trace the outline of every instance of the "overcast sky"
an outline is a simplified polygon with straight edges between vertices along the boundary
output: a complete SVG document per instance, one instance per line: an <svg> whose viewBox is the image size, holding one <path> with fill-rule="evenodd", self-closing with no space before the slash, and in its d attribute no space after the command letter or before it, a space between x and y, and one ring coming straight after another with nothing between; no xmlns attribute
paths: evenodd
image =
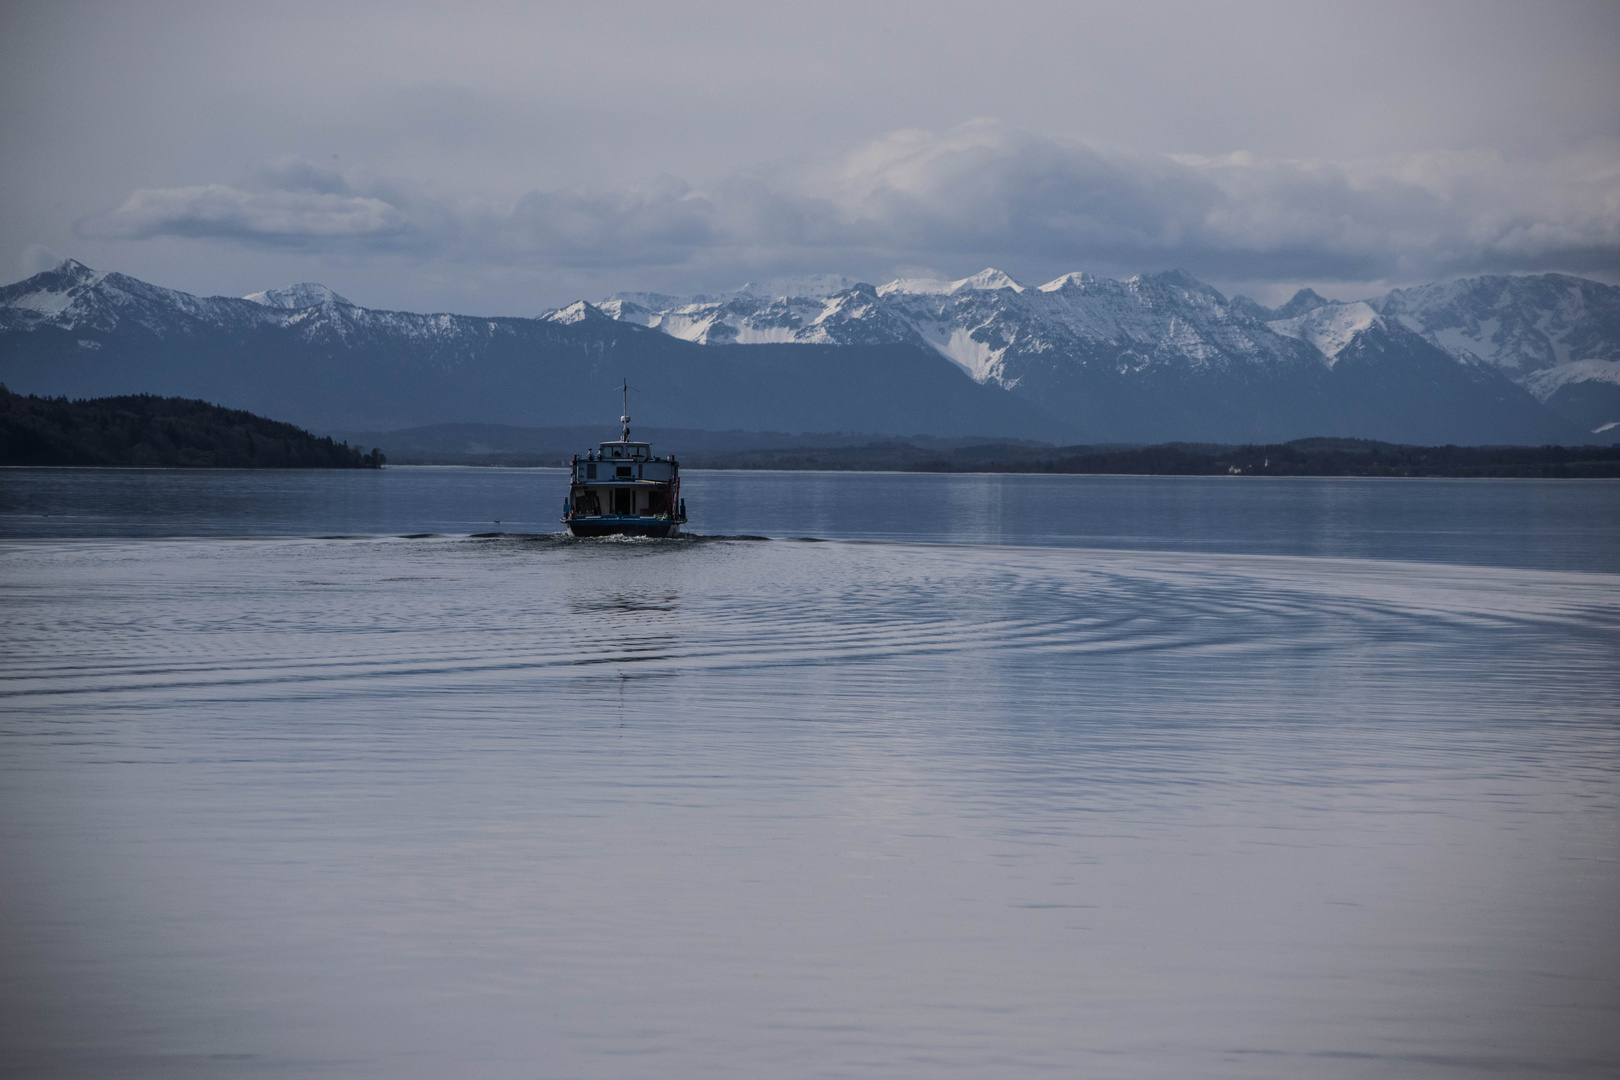
<svg viewBox="0 0 1620 1080"><path fill-rule="evenodd" d="M992 265L1033 284L1075 269L1116 276L1180 266L1224 289L1275 301L1304 283L1341 298L1458 274L1559 270L1620 282L1620 3L834 3L489 4L472 13L445 4L53 2L0 5L0 267L14 280L66 256L192 292L235 295L303 280L322 281L365 306L520 315L626 288L691 293L795 274L839 273L879 283L901 274L961 277Z"/></svg>

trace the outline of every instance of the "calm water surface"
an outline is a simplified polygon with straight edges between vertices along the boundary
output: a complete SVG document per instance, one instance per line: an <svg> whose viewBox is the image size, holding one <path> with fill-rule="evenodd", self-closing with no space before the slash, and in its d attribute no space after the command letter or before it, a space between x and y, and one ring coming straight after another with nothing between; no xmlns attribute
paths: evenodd
<svg viewBox="0 0 1620 1080"><path fill-rule="evenodd" d="M694 534L1189 551L1391 559L1620 573L1620 481L1130 477L686 471L683 478ZM556 531L568 475L561 469L407 467L373 471L0 469L0 537L138 537L542 534Z"/></svg>
<svg viewBox="0 0 1620 1080"><path fill-rule="evenodd" d="M691 473L686 488L697 532L778 540L569 541L541 534L561 502L560 472L404 468L364 474L5 470L0 482L0 1071L47 1077L1613 1077L1620 1057L1620 485L1601 483L1147 480L1107 478Z"/></svg>

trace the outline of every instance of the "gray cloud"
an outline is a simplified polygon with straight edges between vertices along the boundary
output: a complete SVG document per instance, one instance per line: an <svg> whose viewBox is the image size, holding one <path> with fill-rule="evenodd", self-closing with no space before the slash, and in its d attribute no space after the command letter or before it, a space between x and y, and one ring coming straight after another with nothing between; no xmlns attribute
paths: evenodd
<svg viewBox="0 0 1620 1080"><path fill-rule="evenodd" d="M319 166L300 158L285 157L275 161L260 163L249 170L244 186L254 190L296 192L315 194L348 195L353 191L346 177L337 169Z"/></svg>
<svg viewBox="0 0 1620 1080"><path fill-rule="evenodd" d="M1620 4L1526 5L1505 0L1319 0L1122 4L1108 0L1018 0L989 9L974 0L838 0L773 6L727 0L675 6L632 0L573 5L496 2L452 8L413 0L223 5L184 0L20 0L0 6L0 250L13 259L38 247L191 291L248 292L296 280L325 280L362 303L517 313L614 288L722 289L744 280L831 270L869 279L919 264L956 276L993 262L1024 279L1081 267L1109 275L1181 265L1228 288L1282 290L1301 281L1342 294L1456 270L1562 268L1614 279L1612 141L1620 138ZM999 117L1013 126L956 127L972 116Z"/></svg>
<svg viewBox="0 0 1620 1080"><path fill-rule="evenodd" d="M697 250L726 244L716 229L717 208L707 199L695 195L685 182L673 177L664 177L642 188L625 190L532 192L519 199L509 211L496 210L482 215L473 228L450 239L450 247L467 247L475 257L487 251L498 257L525 259L538 257L568 266L627 267L678 265L691 259Z"/></svg>
<svg viewBox="0 0 1620 1080"><path fill-rule="evenodd" d="M82 237L135 240L167 236L357 252L401 252L459 263L616 271L631 279L649 267L736 276L809 268L836 271L923 262L969 270L988 262L1032 275L1079 268L1118 273L1176 265L1222 280L1394 280L1476 271L1562 269L1620 275L1620 142L1596 141L1559 156L1510 159L1496 152L1419 154L1349 162L1109 153L1079 142L1043 137L991 122L975 122L941 133L899 131L817 164L762 168L696 189L672 176L638 187L533 191L512 201L414 191L405 181L365 180L301 160L285 159L255 168L242 183L137 190L117 206L79 222Z"/></svg>
<svg viewBox="0 0 1620 1080"><path fill-rule="evenodd" d="M350 241L392 241L411 231L407 214L382 199L357 195L291 190L250 191L218 184L200 186L136 190L118 207L82 220L77 232L89 239L141 240L161 236L217 239L255 244L319 247Z"/></svg>

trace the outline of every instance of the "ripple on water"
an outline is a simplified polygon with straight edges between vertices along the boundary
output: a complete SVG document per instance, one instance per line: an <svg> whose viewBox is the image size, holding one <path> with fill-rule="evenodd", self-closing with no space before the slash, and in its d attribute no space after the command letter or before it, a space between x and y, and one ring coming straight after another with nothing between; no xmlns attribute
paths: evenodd
<svg viewBox="0 0 1620 1080"><path fill-rule="evenodd" d="M320 540L26 542L0 545L0 821L11 979L0 990L12 1058L38 1073L387 1076L479 1075L692 1075L1001 1076L1090 1070L1137 1076L1449 1076L1478 1070L1612 1074L1620 956L1611 922L1620 785L1620 576L1295 557L696 538L663 543L496 536Z"/></svg>

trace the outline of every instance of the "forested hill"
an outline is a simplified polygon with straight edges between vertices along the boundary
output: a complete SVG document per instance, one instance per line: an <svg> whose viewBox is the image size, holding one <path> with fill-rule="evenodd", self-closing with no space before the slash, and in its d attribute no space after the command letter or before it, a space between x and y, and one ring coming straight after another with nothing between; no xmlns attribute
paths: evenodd
<svg viewBox="0 0 1620 1080"><path fill-rule="evenodd" d="M0 385L0 465L268 468L377 468L386 460L378 450L368 453L327 437L318 437L294 425L196 400L139 395L75 400L15 395Z"/></svg>

